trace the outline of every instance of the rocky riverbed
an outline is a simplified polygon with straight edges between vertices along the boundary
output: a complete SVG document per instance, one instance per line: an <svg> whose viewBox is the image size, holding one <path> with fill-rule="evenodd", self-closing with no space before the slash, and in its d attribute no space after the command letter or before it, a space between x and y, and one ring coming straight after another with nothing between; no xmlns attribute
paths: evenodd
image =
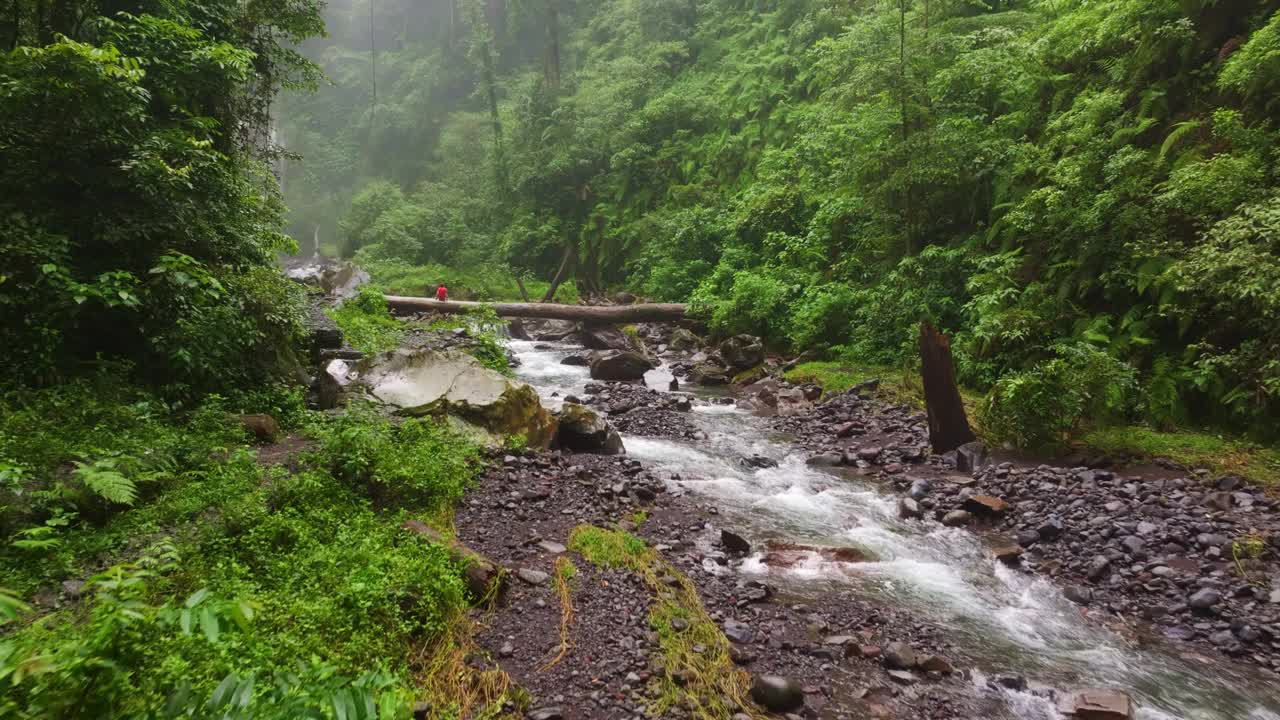
<svg viewBox="0 0 1280 720"><path fill-rule="evenodd" d="M781 365L749 337L708 348L688 330L644 325L636 332L590 331L563 323L527 323L512 350L518 380L530 382L558 417L603 438L591 455L562 450L499 453L457 514L458 538L511 572L505 601L483 618L482 650L533 696L531 718L693 717L694 708L655 702L673 671L661 660L660 636L673 628L653 625L655 589L628 571L593 566L568 548L570 535L581 525L623 529L644 539L673 571L688 576L713 625L731 642L732 657L782 713L825 718L1043 718L1076 717L1154 720L1275 720L1280 698L1269 686L1280 646L1277 612L1274 504L1266 495L1231 478L1211 480L1193 469L1062 466L996 457L975 445L941 456L931 455L923 412L881 400L873 384L827 398L814 386L793 387L776 378ZM434 333L413 338L412 347L466 346L459 335ZM556 576L558 559L571 558L578 572L565 600ZM617 438L601 426L607 419L630 454L611 457ZM747 702L738 714L758 718L761 706Z"/></svg>

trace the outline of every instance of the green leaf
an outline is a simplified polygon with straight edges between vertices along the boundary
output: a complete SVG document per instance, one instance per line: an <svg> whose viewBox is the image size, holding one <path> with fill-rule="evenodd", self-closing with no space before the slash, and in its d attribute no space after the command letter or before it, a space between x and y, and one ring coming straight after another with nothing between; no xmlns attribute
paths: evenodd
<svg viewBox="0 0 1280 720"><path fill-rule="evenodd" d="M206 608L200 612L200 621L201 627L206 638L211 642L217 642L220 630L218 619L215 612L212 608Z"/></svg>

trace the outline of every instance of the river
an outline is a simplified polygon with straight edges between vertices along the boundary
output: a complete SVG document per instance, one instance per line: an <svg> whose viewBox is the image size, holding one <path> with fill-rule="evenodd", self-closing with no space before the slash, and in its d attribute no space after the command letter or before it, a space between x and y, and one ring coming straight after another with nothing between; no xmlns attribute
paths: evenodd
<svg viewBox="0 0 1280 720"><path fill-rule="evenodd" d="M947 629L956 645L964 648L979 692L992 692L983 677L1000 673L1017 673L1036 685L1059 688L1110 687L1127 690L1137 702L1139 720L1280 720L1280 694L1272 677L1223 659L1203 657L1156 637L1136 642L1085 618L1052 582L999 564L971 531L897 518L897 497L870 480L807 467L804 455L770 429L765 421L731 405L711 403L710 397L724 392L687 387L698 398L691 419L708 437L700 443L623 436L628 453L659 470L680 475L680 488L715 501L723 519L759 538L776 538L816 545L856 546L874 559L858 563L827 562L816 555L784 571L764 567L758 555L747 558L735 572L765 574L789 594L817 602L830 593L853 593L911 611L917 616ZM579 347L512 341L511 349L521 363L515 375L535 387L550 406L567 394L580 394L588 379L587 369L559 364L562 358ZM1002 691L1014 718L1049 720L1062 717L1050 702L1030 692ZM778 461L778 467L748 471L737 460L756 453ZM645 379L652 387L665 389L670 375L660 368Z"/></svg>

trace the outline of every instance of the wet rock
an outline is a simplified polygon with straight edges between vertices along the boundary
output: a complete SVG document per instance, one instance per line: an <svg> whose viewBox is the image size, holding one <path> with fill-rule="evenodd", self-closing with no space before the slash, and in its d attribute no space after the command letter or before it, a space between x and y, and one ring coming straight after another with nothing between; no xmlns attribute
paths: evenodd
<svg viewBox="0 0 1280 720"><path fill-rule="evenodd" d="M1063 696L1059 703L1059 709L1064 713L1072 716L1078 720L1133 720L1135 711L1134 704L1127 694L1119 690L1096 689L1085 689Z"/></svg>
<svg viewBox="0 0 1280 720"><path fill-rule="evenodd" d="M1108 574L1111 563L1110 558L1102 555L1097 555L1091 560L1088 567L1087 577L1092 580L1097 580Z"/></svg>
<svg viewBox="0 0 1280 720"><path fill-rule="evenodd" d="M776 468L779 464L776 460L762 455L752 455L742 459L742 464L749 469L755 469Z"/></svg>
<svg viewBox="0 0 1280 720"><path fill-rule="evenodd" d="M1089 605L1092 601L1092 590L1079 586L1071 585L1064 588L1064 596L1070 601L1079 605Z"/></svg>
<svg viewBox="0 0 1280 720"><path fill-rule="evenodd" d="M584 347L591 350L602 350L629 351L637 349L638 341L633 339L614 326L582 329L576 336L577 341Z"/></svg>
<svg viewBox="0 0 1280 720"><path fill-rule="evenodd" d="M1064 528L1061 519L1055 516L1052 516L1037 526L1036 530L1042 541L1053 541L1062 535Z"/></svg>
<svg viewBox="0 0 1280 720"><path fill-rule="evenodd" d="M1214 608L1221 600L1221 594L1216 590L1209 588L1204 588L1191 595L1187 602L1188 606L1195 610L1208 611Z"/></svg>
<svg viewBox="0 0 1280 720"><path fill-rule="evenodd" d="M723 631L726 637L732 642L738 644L750 644L754 638L754 632L750 626L739 621L730 618L725 620L723 624Z"/></svg>
<svg viewBox="0 0 1280 720"><path fill-rule="evenodd" d="M908 497L904 497L899 500L898 507L899 516L905 519L914 519L922 517L923 513L915 499Z"/></svg>
<svg viewBox="0 0 1280 720"><path fill-rule="evenodd" d="M994 677L990 682L996 686L1019 692L1025 692L1028 686L1025 677L1018 675L1007 674Z"/></svg>
<svg viewBox="0 0 1280 720"><path fill-rule="evenodd" d="M556 342L564 340L574 334L578 329L577 324L571 321L553 320L548 320L540 322L540 329L534 333L534 339L539 341Z"/></svg>
<svg viewBox="0 0 1280 720"><path fill-rule="evenodd" d="M561 360L561 364L568 366L589 367L591 364L591 356L586 354L576 353L567 356Z"/></svg>
<svg viewBox="0 0 1280 720"><path fill-rule="evenodd" d="M1019 531L1016 536L1016 541L1024 547L1033 545L1040 540L1040 533L1036 530L1032 529L1028 530Z"/></svg>
<svg viewBox="0 0 1280 720"><path fill-rule="evenodd" d="M731 369L737 372L741 372L756 367L764 361L764 348L760 339L750 335L742 334L730 338L721 343L719 350L720 354Z"/></svg>
<svg viewBox="0 0 1280 720"><path fill-rule="evenodd" d="M529 568L521 568L517 571L517 575L522 581L534 586L543 585L549 580L549 575L541 571Z"/></svg>
<svg viewBox="0 0 1280 720"><path fill-rule="evenodd" d="M625 381L642 379L646 373L654 367L652 361L636 352L624 351L615 351L602 354L596 357L590 365L590 375L593 379L611 381Z"/></svg>
<svg viewBox="0 0 1280 720"><path fill-rule="evenodd" d="M676 328L672 333L668 342L668 345L671 349L684 352L693 351L702 346L703 342L699 337L690 331L684 328Z"/></svg>
<svg viewBox="0 0 1280 720"><path fill-rule="evenodd" d="M914 673L906 670L895 670L887 671L888 676L896 682L907 685L911 685L917 683L919 679Z"/></svg>
<svg viewBox="0 0 1280 720"><path fill-rule="evenodd" d="M965 510L954 510L945 514L942 519L943 524L950 527L958 527L967 525L973 521L973 515Z"/></svg>
<svg viewBox="0 0 1280 720"><path fill-rule="evenodd" d="M936 672L944 674L950 674L955 671L953 665L944 657L937 655L925 655L917 659L917 667L927 672Z"/></svg>
<svg viewBox="0 0 1280 720"><path fill-rule="evenodd" d="M963 504L963 509L980 516L994 516L1004 514L1010 507L1009 503L1000 498L989 495L975 495L966 499Z"/></svg>
<svg viewBox="0 0 1280 720"><path fill-rule="evenodd" d="M751 544L741 536L731 531L722 529L720 535L720 543L728 552L746 555L751 552Z"/></svg>
<svg viewBox="0 0 1280 720"><path fill-rule="evenodd" d="M914 668L917 663L917 656L913 648L905 642L895 641L887 645L883 651L884 662L888 667L898 669L907 669Z"/></svg>
<svg viewBox="0 0 1280 720"><path fill-rule="evenodd" d="M1232 494L1228 492L1214 492L1205 496L1204 504L1212 509L1225 512L1231 510L1234 503L1234 499Z"/></svg>
<svg viewBox="0 0 1280 720"><path fill-rule="evenodd" d="M804 704L804 692L801 684L793 680L779 676L766 675L755 678L751 690L751 696L754 701L770 711L777 713L783 713L800 709Z"/></svg>
<svg viewBox="0 0 1280 720"><path fill-rule="evenodd" d="M709 362L703 362L694 365L689 371L688 378L693 383L707 386L726 385L731 381L727 369Z"/></svg>
<svg viewBox="0 0 1280 720"><path fill-rule="evenodd" d="M825 453L808 458L806 462L807 465L814 467L836 467L843 464L843 456L838 453Z"/></svg>
<svg viewBox="0 0 1280 720"><path fill-rule="evenodd" d="M563 720L564 714L563 709L557 706L550 706L529 711L525 716L527 720Z"/></svg>
<svg viewBox="0 0 1280 720"><path fill-rule="evenodd" d="M499 373L483 366L473 356L458 350L402 349L364 361L356 367L357 382L366 387L380 401L400 408L400 414L415 416L444 414L496 436L524 435L530 447L546 448L555 436L556 420L542 405L536 391L527 384L513 382Z"/></svg>
<svg viewBox="0 0 1280 720"><path fill-rule="evenodd" d="M843 423L835 428L835 436L838 438L847 438L857 434L858 431L862 429L861 423L854 421L849 421L851 422Z"/></svg>
<svg viewBox="0 0 1280 720"><path fill-rule="evenodd" d="M908 494L910 498L917 500L921 500L929 494L932 490L932 485L927 479L914 479Z"/></svg>
<svg viewBox="0 0 1280 720"><path fill-rule="evenodd" d="M1022 556L1025 551L1020 545L1003 539L998 539L993 541L992 550L997 560L1009 566L1014 566L1019 564Z"/></svg>
<svg viewBox="0 0 1280 720"><path fill-rule="evenodd" d="M986 448L981 442L973 441L962 445L956 449L956 469L963 472L972 472L980 469L986 464L987 452Z"/></svg>
<svg viewBox="0 0 1280 720"><path fill-rule="evenodd" d="M605 420L593 410L583 405L566 403L557 414L558 426L556 442L560 447L577 451L613 455L625 453L622 439L618 432Z"/></svg>
<svg viewBox="0 0 1280 720"><path fill-rule="evenodd" d="M533 339L525 327L522 319L516 318L510 321L507 326L508 336L514 340L529 341Z"/></svg>

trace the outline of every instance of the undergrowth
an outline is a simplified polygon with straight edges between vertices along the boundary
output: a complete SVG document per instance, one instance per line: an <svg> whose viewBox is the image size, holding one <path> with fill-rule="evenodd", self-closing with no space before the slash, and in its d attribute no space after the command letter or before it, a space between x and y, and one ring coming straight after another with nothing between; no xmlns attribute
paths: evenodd
<svg viewBox="0 0 1280 720"><path fill-rule="evenodd" d="M367 354L376 354L394 349L399 346L404 332L404 325L391 316L383 293L370 286L363 286L355 297L348 300L340 307L327 311L342 331L347 342L353 347Z"/></svg>
<svg viewBox="0 0 1280 720"><path fill-rule="evenodd" d="M239 424L227 409L265 409L214 396L199 409L177 413L139 389L104 376L95 382L4 395L0 426L4 544L0 546L0 621L9 631L0 641L0 718L124 718L405 718L416 702L427 701L433 718L485 717L520 699L504 674L469 667L471 627L460 569L445 548L401 529L408 518L444 518L479 468L477 448L444 427L423 419L397 424L361 411L340 419L308 418L304 431L318 441L316 450L292 461L295 471L259 466ZM85 467L133 482L134 494L113 499L88 490ZM261 405L289 406L290 401L262 396Z"/></svg>
<svg viewBox="0 0 1280 720"><path fill-rule="evenodd" d="M674 707L684 707L690 716L702 720L722 719L742 712L751 717L765 717L749 699L750 677L733 663L728 640L708 614L692 582L640 539L622 530L612 530L581 524L570 533L569 548L594 564L605 567L626 569L638 574L656 597L649 616L650 625L657 634L664 672L654 676L659 692L653 711L659 715ZM673 623L677 618L688 624L678 631Z"/></svg>

